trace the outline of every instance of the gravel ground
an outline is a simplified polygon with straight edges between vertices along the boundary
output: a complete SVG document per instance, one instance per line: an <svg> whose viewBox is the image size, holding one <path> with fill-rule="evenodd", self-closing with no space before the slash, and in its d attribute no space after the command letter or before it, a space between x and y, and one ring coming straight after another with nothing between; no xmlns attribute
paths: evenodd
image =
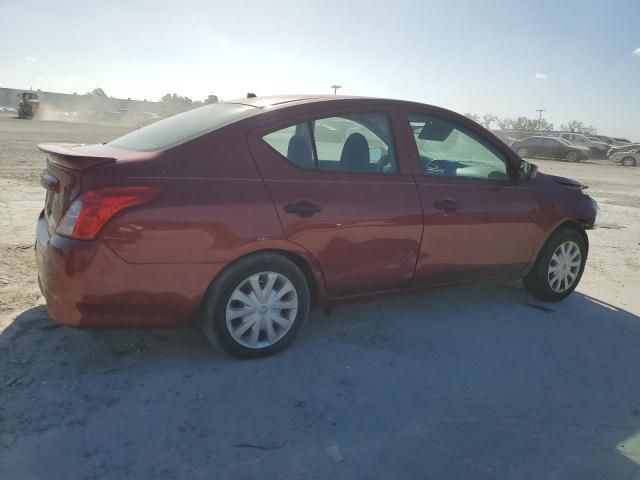
<svg viewBox="0 0 640 480"><path fill-rule="evenodd" d="M626 169L603 162L576 164L536 160L543 171L583 180L601 206L598 229L590 232L591 252L584 278L576 293L560 304L544 304L526 295L519 284L469 286L343 306L328 315L314 311L302 336L284 354L263 360L239 362L217 356L195 330L156 330L82 331L56 325L48 317L37 288L33 260L33 229L45 195L37 183L44 163L34 144L47 141L104 142L126 131L117 127L16 120L0 115L0 475L4 479L111 479L312 478L565 479L640 478L640 348L640 257L640 168Z"/></svg>

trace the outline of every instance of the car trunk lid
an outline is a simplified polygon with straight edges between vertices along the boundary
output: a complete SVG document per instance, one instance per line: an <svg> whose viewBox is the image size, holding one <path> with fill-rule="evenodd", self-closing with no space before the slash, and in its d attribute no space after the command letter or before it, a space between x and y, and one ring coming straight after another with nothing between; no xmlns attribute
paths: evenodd
<svg viewBox="0 0 640 480"><path fill-rule="evenodd" d="M49 234L55 233L56 228L70 203L80 192L83 172L92 167L117 161L113 151L101 145L55 144L41 144L37 147L46 154L47 158L46 168L41 177L41 184L46 190L46 195L44 212L48 227Z"/></svg>

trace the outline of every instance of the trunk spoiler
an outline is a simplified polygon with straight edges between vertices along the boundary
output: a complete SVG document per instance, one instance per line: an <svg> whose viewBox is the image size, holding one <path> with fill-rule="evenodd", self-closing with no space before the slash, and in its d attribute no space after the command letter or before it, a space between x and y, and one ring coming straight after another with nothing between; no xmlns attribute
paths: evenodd
<svg viewBox="0 0 640 480"><path fill-rule="evenodd" d="M63 143L55 144L39 144L38 148L42 151L47 154L49 161L65 168L81 171L97 165L116 162L116 158L100 152L102 145L90 145Z"/></svg>

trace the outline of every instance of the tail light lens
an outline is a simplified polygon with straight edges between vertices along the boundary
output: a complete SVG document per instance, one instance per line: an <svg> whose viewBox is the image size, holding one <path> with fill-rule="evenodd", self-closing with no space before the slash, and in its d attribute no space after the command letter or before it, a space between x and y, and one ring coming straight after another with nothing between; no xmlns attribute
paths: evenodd
<svg viewBox="0 0 640 480"><path fill-rule="evenodd" d="M101 229L114 215L123 210L130 207L147 203L156 198L159 193L159 189L151 186L125 186L121 187L106 187L88 191L82 194L70 204L65 214L57 226L56 233L68 237L76 239L93 239Z"/></svg>

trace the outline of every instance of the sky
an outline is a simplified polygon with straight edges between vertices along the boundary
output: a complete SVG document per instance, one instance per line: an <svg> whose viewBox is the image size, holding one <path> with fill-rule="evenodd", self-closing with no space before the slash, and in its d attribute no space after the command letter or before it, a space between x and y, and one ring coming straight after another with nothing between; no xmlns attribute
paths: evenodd
<svg viewBox="0 0 640 480"><path fill-rule="evenodd" d="M640 0L581 1L455 0L333 1L267 0L95 1L35 0L27 2L0 0L0 86L83 94L98 86L115 97L156 100L169 91L201 100L212 93L225 100L244 96L250 91L262 95L293 93L330 93L333 83L343 86L338 93L412 100L441 106L463 113L492 113L500 117L537 116L536 109L545 109L544 117L557 126L575 119L597 127L600 133L640 140Z"/></svg>

